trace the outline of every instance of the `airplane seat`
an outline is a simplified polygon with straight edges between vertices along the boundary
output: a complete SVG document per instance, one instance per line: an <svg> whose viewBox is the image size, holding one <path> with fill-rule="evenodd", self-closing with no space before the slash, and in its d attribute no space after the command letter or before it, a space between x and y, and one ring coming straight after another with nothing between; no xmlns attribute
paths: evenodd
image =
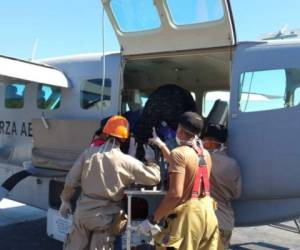
<svg viewBox="0 0 300 250"><path fill-rule="evenodd" d="M48 129L41 119L34 119L32 122L33 137L32 160L32 166L39 168L44 168L54 170L59 170L68 171L78 157L90 144L92 137L94 131L99 128L99 120L80 120L46 119L49 125Z"/></svg>
<svg viewBox="0 0 300 250"><path fill-rule="evenodd" d="M229 107L227 102L220 99L217 99L214 104L205 121L204 128L204 132L209 123L210 124L217 124L225 126L227 125L228 119Z"/></svg>

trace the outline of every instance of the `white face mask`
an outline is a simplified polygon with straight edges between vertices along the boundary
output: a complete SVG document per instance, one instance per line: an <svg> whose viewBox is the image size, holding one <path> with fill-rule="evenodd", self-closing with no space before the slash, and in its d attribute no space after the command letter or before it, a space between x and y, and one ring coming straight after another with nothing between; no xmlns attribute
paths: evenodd
<svg viewBox="0 0 300 250"><path fill-rule="evenodd" d="M181 141L177 136L176 134L176 138L174 139L176 139L176 143L179 145L181 145Z"/></svg>
<svg viewBox="0 0 300 250"><path fill-rule="evenodd" d="M182 140L177 137L177 136L176 134L176 138L175 138L178 145L187 145L192 146L193 144L193 140L196 138L186 141L188 140Z"/></svg>
<svg viewBox="0 0 300 250"><path fill-rule="evenodd" d="M106 143L99 148L99 153L102 153L112 150L115 146L116 145L115 142L116 139L114 138L110 138ZM108 146L111 146L110 150L109 148L108 150Z"/></svg>
<svg viewBox="0 0 300 250"><path fill-rule="evenodd" d="M207 150L211 153L222 152L226 150L226 148L224 144L223 143L219 143L219 147L215 149L209 149ZM218 143L217 141L216 143Z"/></svg>

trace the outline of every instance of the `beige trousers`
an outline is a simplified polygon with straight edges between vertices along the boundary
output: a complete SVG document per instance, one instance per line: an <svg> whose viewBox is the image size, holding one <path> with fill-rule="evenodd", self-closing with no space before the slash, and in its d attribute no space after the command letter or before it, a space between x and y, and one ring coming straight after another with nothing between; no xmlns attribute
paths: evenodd
<svg viewBox="0 0 300 250"><path fill-rule="evenodd" d="M80 218L75 212L74 218L74 222L70 232L67 236L66 240L64 244L64 250L113 250L114 242L115 238L109 234L107 229L110 225L112 221L113 215L100 215L82 218Z"/></svg>
<svg viewBox="0 0 300 250"><path fill-rule="evenodd" d="M217 250L219 241L219 233L217 219L215 215L215 210L214 201L209 197L206 197L198 199L192 199L174 209L174 211L167 217L165 227L162 232L155 236L156 249L164 249L168 247L178 250Z"/></svg>
<svg viewBox="0 0 300 250"><path fill-rule="evenodd" d="M232 231L230 230L223 230L221 229L219 230L220 234L220 239L221 245L220 243L221 247L218 249L224 250L228 250L230 245L230 240L232 235Z"/></svg>

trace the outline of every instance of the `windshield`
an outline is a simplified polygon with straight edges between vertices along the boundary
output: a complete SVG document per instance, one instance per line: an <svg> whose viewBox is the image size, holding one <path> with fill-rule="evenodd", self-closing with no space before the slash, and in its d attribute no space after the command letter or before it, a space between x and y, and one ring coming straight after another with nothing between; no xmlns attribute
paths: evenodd
<svg viewBox="0 0 300 250"><path fill-rule="evenodd" d="M170 0L166 0L167 5L168 9L173 21L177 25L184 25L195 24L214 21L218 20L223 18L224 13L223 9L222 0L192 0L186 1Z"/></svg>
<svg viewBox="0 0 300 250"><path fill-rule="evenodd" d="M154 29L159 28L161 24L159 16L157 11L154 5L153 0L112 0L110 3L112 11L115 17L118 24L119 28L122 32L134 32Z"/></svg>

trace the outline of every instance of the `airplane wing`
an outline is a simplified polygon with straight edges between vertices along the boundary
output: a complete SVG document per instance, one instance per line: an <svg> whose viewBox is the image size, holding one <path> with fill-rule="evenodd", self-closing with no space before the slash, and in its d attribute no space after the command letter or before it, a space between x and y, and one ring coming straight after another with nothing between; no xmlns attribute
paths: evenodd
<svg viewBox="0 0 300 250"><path fill-rule="evenodd" d="M3 56L0 55L0 82L9 82L13 79L21 80L27 82L33 82L46 84L59 87L66 88L70 87L70 82L66 76L63 72L57 69L50 66L37 63L33 62L26 61L14 58Z"/></svg>

